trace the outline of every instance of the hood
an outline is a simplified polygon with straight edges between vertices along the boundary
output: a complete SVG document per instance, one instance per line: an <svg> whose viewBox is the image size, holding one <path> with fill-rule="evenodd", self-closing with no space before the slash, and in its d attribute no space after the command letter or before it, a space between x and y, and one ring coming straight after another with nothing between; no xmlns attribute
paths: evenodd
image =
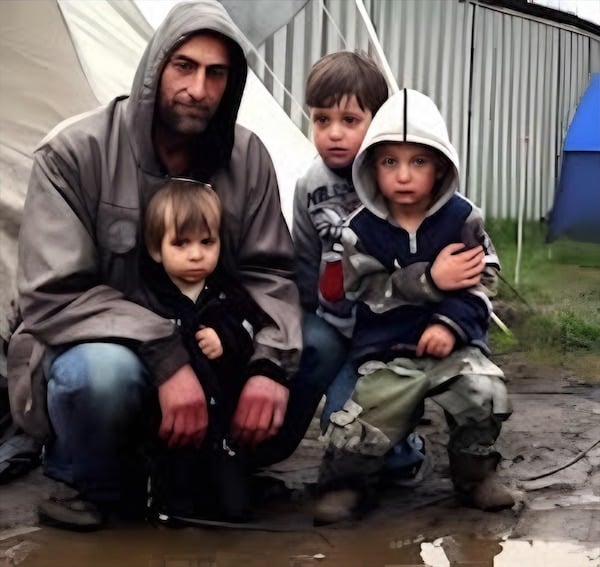
<svg viewBox="0 0 600 567"><path fill-rule="evenodd" d="M247 63L243 49L243 35L236 26L221 3L216 0L199 0L178 3L169 13L155 32L146 48L136 71L128 104L126 120L138 164L145 172L160 176L152 142L152 127L160 77L168 56L174 48L195 32L202 30L210 30L218 32L232 41L231 64L227 86L220 106L203 134L198 136L197 145L206 170L194 172L195 177L205 181L219 168L229 162L234 142L234 129L247 75Z"/></svg>
<svg viewBox="0 0 600 567"><path fill-rule="evenodd" d="M387 219L389 215L386 203L376 185L374 171L368 158L368 149L375 145L384 142L410 142L425 145L437 150L447 157L452 165L443 179L436 200L430 208L429 215L439 209L452 195L458 189L459 162L456 150L450 141L444 119L434 102L427 96L415 90L404 89L389 98L380 108L371 122L353 165L353 182L357 193L362 203L373 213L380 218Z"/></svg>

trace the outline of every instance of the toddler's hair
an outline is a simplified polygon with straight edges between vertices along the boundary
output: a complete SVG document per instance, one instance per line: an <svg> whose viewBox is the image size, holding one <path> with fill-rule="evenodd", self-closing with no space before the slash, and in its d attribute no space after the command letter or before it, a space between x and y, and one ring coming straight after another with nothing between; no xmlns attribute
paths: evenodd
<svg viewBox="0 0 600 567"><path fill-rule="evenodd" d="M150 252L160 251L163 237L169 228L173 225L177 237L187 232L193 232L207 230L211 237L220 230L222 211L222 205L220 199L210 185L186 180L170 180L155 193L148 204L145 215L145 227L144 232L146 245Z"/></svg>
<svg viewBox="0 0 600 567"><path fill-rule="evenodd" d="M326 55L317 61L312 67L307 78L305 93L305 102L308 107L328 108L338 104L344 96L355 96L360 108L370 110L373 116L388 97L388 87L385 77L375 61L366 54L347 51L341 51Z"/></svg>

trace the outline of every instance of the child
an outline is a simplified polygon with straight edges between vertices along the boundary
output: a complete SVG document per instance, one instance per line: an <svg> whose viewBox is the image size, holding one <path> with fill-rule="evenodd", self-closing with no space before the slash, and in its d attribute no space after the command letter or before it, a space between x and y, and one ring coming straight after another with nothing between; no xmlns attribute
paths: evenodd
<svg viewBox="0 0 600 567"><path fill-rule="evenodd" d="M307 79L305 100L310 112L314 143L319 154L307 171L297 182L295 191L292 234L297 252L296 279L303 308L307 313L315 313L332 326L332 333L338 332L348 339L353 325L352 304L344 299L339 242L343 221L360 204L353 187L351 177L352 163L374 114L388 97L388 88L385 78L373 60L362 54L343 51L324 56L313 65ZM339 409L351 393L355 382L355 372L350 368L345 368L334 381L327 394L327 402L322 415L322 427L326 426L331 409Z"/></svg>
<svg viewBox="0 0 600 567"><path fill-rule="evenodd" d="M159 452L156 480L153 490L161 502L153 505L159 512L159 519L166 520L169 514L188 516L197 514L193 494L202 490L197 499L206 501L212 496L214 501L208 507L222 519L243 520L249 514L245 482L245 475L238 450L229 439L230 421L246 378L250 376L247 364L253 352L253 333L260 327L262 314L249 296L231 275L226 276L219 267L220 231L222 208L220 199L210 186L186 180L171 180L154 194L145 212L145 239L149 254L155 263L147 269L148 286L157 299L161 315L173 319L179 327L191 360L191 364L203 387L209 410L209 427L202 454L209 467L198 462L199 452L192 449L170 449ZM190 487L186 480L192 477L188 468L201 467L211 471L206 486L198 476Z"/></svg>
<svg viewBox="0 0 600 567"><path fill-rule="evenodd" d="M455 488L468 504L485 510L513 506L513 496L495 479L495 469L501 457L494 447L502 422L511 415L502 371L487 358L488 350L486 342L491 306L489 299L499 265L493 246L485 232L480 212L458 193L458 159L439 111L431 99L418 92L405 89L388 100L373 119L353 165L353 180L363 206L350 217L342 233L344 285L347 299L357 302L355 327L352 336L351 357L360 375L354 394L341 411L332 414L328 434L332 437L322 463L319 482L324 493L316 508L315 522L322 523L347 519L360 510L368 483L380 473L385 453L414 427L422 415L424 397L429 396L444 409L450 429L449 454L451 474ZM432 263L444 246L461 241L466 249L484 245L486 268L481 284L449 293L438 290L434 299L416 301L395 295L395 282L402 278L406 288L421 277L415 268L420 262Z"/></svg>
<svg viewBox="0 0 600 567"><path fill-rule="evenodd" d="M340 236L344 221L360 204L352 183L351 172L354 159L373 117L388 96L388 87L384 76L374 61L365 55L344 51L326 55L314 64L308 75L305 96L313 128L313 139L319 155L296 184L292 232L297 254L296 279L306 319L314 318L314 313L327 324L321 324L320 345L323 357L334 358L333 346L343 350L342 359L347 358L347 349L354 322L353 303L344 297L342 274ZM434 272L437 287L451 289L477 283L483 257L475 251L451 257L449 252L457 249L450 247L440 258ZM353 391L357 376L352 364L343 364L327 392L326 403L321 416L321 428L326 429L331 412L340 409ZM421 440L411 435L405 443L399 443L391 453L387 463L393 463L396 477L400 476L400 470L413 471L423 460ZM429 280L417 290L399 290L398 293L413 293L425 300L432 294ZM430 267L422 264L423 272ZM325 333L329 340L322 340Z"/></svg>

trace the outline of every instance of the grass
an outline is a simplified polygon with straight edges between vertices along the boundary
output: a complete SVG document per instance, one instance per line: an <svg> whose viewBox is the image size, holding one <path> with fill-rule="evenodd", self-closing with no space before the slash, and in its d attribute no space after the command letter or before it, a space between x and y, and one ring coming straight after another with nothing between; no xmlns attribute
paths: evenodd
<svg viewBox="0 0 600 567"><path fill-rule="evenodd" d="M522 351L528 358L555 365L559 364L571 369L584 379L599 382L598 375L600 368L600 245L562 240L549 245L545 241L546 233L544 224L531 222L525 225L523 231L523 246L517 282L515 277L517 250L516 240L517 230L515 221L491 220L486 223L488 232L495 245L502 264L502 276L505 281L500 282L498 297L495 301L498 314L511 330L513 336L507 336L494 324L490 330L490 344L493 352Z"/></svg>

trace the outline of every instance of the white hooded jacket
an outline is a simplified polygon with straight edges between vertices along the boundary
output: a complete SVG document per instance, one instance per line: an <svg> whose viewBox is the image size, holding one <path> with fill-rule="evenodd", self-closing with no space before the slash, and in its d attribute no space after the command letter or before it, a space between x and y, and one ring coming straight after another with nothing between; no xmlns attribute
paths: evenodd
<svg viewBox="0 0 600 567"><path fill-rule="evenodd" d="M413 352L425 328L432 323L444 324L457 337L457 347L469 344L487 351L486 339L491 307L489 297L495 288L495 278L499 263L493 246L485 231L480 210L457 192L459 165L457 153L449 138L443 118L432 100L421 92L406 89L389 98L375 115L355 160L353 168L353 178L355 189L363 205L348 220L342 235L344 282L347 297L357 302L356 323L353 338L354 357L360 358L377 353ZM377 187L374 169L370 159L371 147L383 143L418 143L434 149L445 157L451 166L433 189L435 197L422 222L416 230L409 232L396 224L389 212L386 200ZM451 293L437 289L425 266L430 266L444 247L460 241L468 248L482 244L484 248L487 267L483 285Z"/></svg>

